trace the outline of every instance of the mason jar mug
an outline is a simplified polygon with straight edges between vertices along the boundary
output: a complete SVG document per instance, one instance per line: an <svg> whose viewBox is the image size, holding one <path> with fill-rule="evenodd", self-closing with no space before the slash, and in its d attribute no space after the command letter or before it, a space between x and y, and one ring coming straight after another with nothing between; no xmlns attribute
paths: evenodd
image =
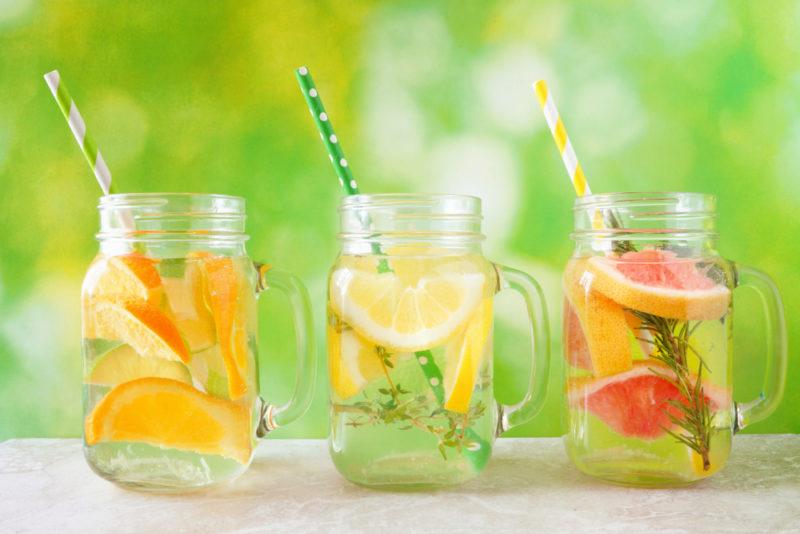
<svg viewBox="0 0 800 534"><path fill-rule="evenodd" d="M715 197L693 193L614 193L582 197L575 202L574 252L563 275L564 302L563 343L565 360L564 409L567 431L564 439L569 458L583 472L615 483L643 486L672 486L693 483L709 476L725 466L734 434L749 424L767 417L776 407L783 393L787 362L785 321L780 296L772 280L760 271L724 259L716 252ZM764 355L766 374L762 395L750 402L735 403L732 385L732 313L735 289L746 285L757 291L764 306L768 345Z"/></svg>
<svg viewBox="0 0 800 534"><path fill-rule="evenodd" d="M99 475L121 486L147 490L175 491L206 487L231 480L246 470L252 458L256 438L301 416L310 404L315 354L310 306L306 290L296 277L250 260L245 250L245 199L221 195L155 194L113 194L100 199L99 253L89 267L82 287L82 316L85 455L90 466ZM291 401L278 407L263 401L258 394L257 295L270 287L286 293L293 307L298 355L297 385Z"/></svg>
<svg viewBox="0 0 800 534"><path fill-rule="evenodd" d="M333 462L344 477L359 484L385 488L408 488L447 485L462 482L476 476L487 463L496 436L536 415L545 397L548 371L548 335L545 303L539 285L527 274L489 262L481 253L480 199L468 196L444 195L385 194L344 197L341 203L341 253L330 270L327 325L331 428L329 447ZM493 397L493 296L507 287L520 293L527 307L532 337L532 367L527 394L518 405L500 406Z"/></svg>

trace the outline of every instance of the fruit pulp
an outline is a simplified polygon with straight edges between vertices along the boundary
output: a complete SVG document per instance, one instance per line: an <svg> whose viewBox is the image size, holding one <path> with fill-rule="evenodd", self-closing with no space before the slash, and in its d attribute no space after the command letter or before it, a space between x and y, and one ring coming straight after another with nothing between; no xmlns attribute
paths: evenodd
<svg viewBox="0 0 800 534"><path fill-rule="evenodd" d="M247 257L218 256L204 252L194 252L185 257L152 259L136 253L119 256L98 256L90 267L83 285L84 424L85 456L94 471L117 484L142 490L175 491L206 487L231 480L246 470L250 461L254 438L257 393L256 370L255 273Z"/></svg>
<svg viewBox="0 0 800 534"><path fill-rule="evenodd" d="M732 430L730 351L731 323L729 286L730 274L725 265L713 259L680 258L668 251L645 250L617 258L600 258L614 269L600 285L589 258L573 258L564 273L565 302L564 343L566 373L565 396L567 432L564 438L570 460L583 472L616 483L639 486L673 486L689 484L709 476L724 466L730 451ZM612 333L592 331L612 324L602 318L604 313L625 315L624 331ZM596 315L589 314L587 302L599 295L610 303ZM628 307L634 300L648 311ZM664 309L663 316L653 312Z"/></svg>
<svg viewBox="0 0 800 534"><path fill-rule="evenodd" d="M446 255L431 248L397 249L387 250L387 256L341 256L331 271L328 320L328 362L331 388L331 432L329 446L334 465L348 479L359 484L384 488L407 489L456 484L476 476L489 457L496 427L496 411L492 387L491 299L497 287L493 266L478 255Z"/></svg>

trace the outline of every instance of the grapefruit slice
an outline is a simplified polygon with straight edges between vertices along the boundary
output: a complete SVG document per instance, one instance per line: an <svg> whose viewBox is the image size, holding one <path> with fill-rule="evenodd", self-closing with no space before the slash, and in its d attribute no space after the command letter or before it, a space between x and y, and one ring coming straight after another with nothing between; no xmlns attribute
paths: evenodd
<svg viewBox="0 0 800 534"><path fill-rule="evenodd" d="M587 263L587 270L591 275L591 287L626 308L668 318L683 320L713 320L722 317L728 310L731 295L729 289L708 277L697 265L696 260L680 258L673 251L646 249L638 252L628 252L618 257L591 257Z"/></svg>
<svg viewBox="0 0 800 534"><path fill-rule="evenodd" d="M248 356L245 305L242 298L245 288L232 258L223 256L215 256L209 253L194 253L193 257L201 259L205 283L205 297L213 316L221 354L225 365L228 382L230 400L236 400L247 394Z"/></svg>
<svg viewBox="0 0 800 534"><path fill-rule="evenodd" d="M159 358L187 363L191 356L176 326L159 308L144 301L134 300L116 302L102 301L96 303L93 310L94 324L98 335L103 338L119 340L129 345L142 357Z"/></svg>
<svg viewBox="0 0 800 534"><path fill-rule="evenodd" d="M364 339L351 329L345 329L340 332L336 328L329 324L327 328L327 333L330 383L334 393L340 400L346 400L355 396L366 386L373 381L384 375L383 365L377 351L377 347ZM393 366L398 360L397 354L392 354L389 360Z"/></svg>
<svg viewBox="0 0 800 534"><path fill-rule="evenodd" d="M248 462L251 455L252 442L249 410L243 405L211 397L182 382L165 378L147 377L123 383L111 390L95 407L85 421L84 428L86 444L91 446L101 442L141 442L156 446L227 457L243 464Z"/></svg>
<svg viewBox="0 0 800 534"><path fill-rule="evenodd" d="M616 432L626 437L638 438L644 440L654 440L664 435L667 429L673 426L668 414L679 417L681 413L668 402L677 401L686 402L675 385L667 377L673 373L664 365L654 359L635 361L631 370L611 377L601 378L584 377L568 379L567 388L568 401L571 407L582 408L595 415ZM708 383L703 386L706 399L712 411L725 406L731 401L728 391Z"/></svg>
<svg viewBox="0 0 800 534"><path fill-rule="evenodd" d="M446 364L444 376L444 383L445 397L444 408L451 411L461 413L467 413L483 359L486 345L490 338L492 327L492 298L486 298L481 304L470 319L462 336L456 338L449 343L445 352Z"/></svg>
<svg viewBox="0 0 800 534"><path fill-rule="evenodd" d="M422 260L418 258L392 257L389 261L392 271L383 273L344 266L332 272L330 283L331 306L334 312L366 339L377 345L385 346L390 352L411 352L427 349L443 343L463 327L482 301L487 276L480 272L444 271L437 269L437 259Z"/></svg>
<svg viewBox="0 0 800 534"><path fill-rule="evenodd" d="M629 339L629 329L623 308L618 304L595 291L587 282L588 278L586 270L587 260L583 258L570 261L564 273L564 291L568 301L578 318L579 325L564 323L568 329L578 325L586 343L593 373L599 377L614 375L631 369L632 357ZM570 356L568 351L567 359L577 360L578 356ZM568 332L567 336L574 337L580 334ZM570 346L567 342L566 348L570 351Z"/></svg>
<svg viewBox="0 0 800 534"><path fill-rule="evenodd" d="M86 380L90 384L113 387L121 383L145 377L157 377L168 378L190 384L192 383L191 376L186 366L180 362L158 358L149 358L140 356L131 346L123 344L113 348L96 360Z"/></svg>
<svg viewBox="0 0 800 534"><path fill-rule="evenodd" d="M579 317L567 299L565 298L563 305L563 337L564 355L569 365L575 368L592 371L592 363L587 341Z"/></svg>

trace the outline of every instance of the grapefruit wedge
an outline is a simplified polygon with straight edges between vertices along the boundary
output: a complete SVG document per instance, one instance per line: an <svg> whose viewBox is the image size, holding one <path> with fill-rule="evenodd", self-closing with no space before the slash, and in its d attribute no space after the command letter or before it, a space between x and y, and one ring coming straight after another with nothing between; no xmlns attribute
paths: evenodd
<svg viewBox="0 0 800 534"><path fill-rule="evenodd" d="M211 397L182 382L165 378L148 377L126 382L115 387L99 402L85 420L84 428L86 444L90 446L102 442L140 442L162 447L171 448L205 454L213 454L231 458L242 464L249 462L252 446L249 410L244 405Z"/></svg>
<svg viewBox="0 0 800 534"><path fill-rule="evenodd" d="M563 333L564 337L563 344L565 357L570 366L580 369L592 371L592 363L587 341L579 318L573 307L570 305L569 301L565 299L563 310Z"/></svg>
<svg viewBox="0 0 800 534"><path fill-rule="evenodd" d="M670 401L686 402L673 382L667 378L672 373L665 365L655 360L649 359L635 361L631 370L611 377L602 378L584 377L568 379L567 386L568 401L571 407L584 409L595 415L616 432L626 437L653 440L663 436L673 425L668 414L680 417L680 412L670 405ZM724 407L730 402L730 394L725 390L707 382L703 387L705 396L711 411Z"/></svg>
<svg viewBox="0 0 800 534"><path fill-rule="evenodd" d="M673 251L646 249L635 252L628 252L618 257L592 257L588 259L587 270L591 277L591 287L626 308L662 317L683 320L713 320L722 317L728 310L731 295L729 289L709 278L697 264L696 260L678 258Z"/></svg>
<svg viewBox="0 0 800 534"><path fill-rule="evenodd" d="M624 310L620 305L594 290L587 282L589 278L586 270L587 260L582 258L573 260L567 266L564 276L564 291L568 301L578 318L577 324L568 322L564 324L568 328L581 327L566 333L568 343L566 345L568 361L576 361L583 356L570 354L570 339L580 350L580 334L584 336L591 364L590 368L597 377L614 375L631 369L632 357L629 339L629 329Z"/></svg>

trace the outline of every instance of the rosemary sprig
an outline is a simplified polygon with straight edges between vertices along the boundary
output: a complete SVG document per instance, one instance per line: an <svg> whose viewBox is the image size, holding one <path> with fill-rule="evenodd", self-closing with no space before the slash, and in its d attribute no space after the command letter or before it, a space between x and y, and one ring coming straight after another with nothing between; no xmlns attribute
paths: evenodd
<svg viewBox="0 0 800 534"><path fill-rule="evenodd" d="M710 470L709 454L714 415L710 411L708 401L703 388L703 369L709 370L701 355L690 346L689 340L696 329L701 323L669 319L635 310L629 311L641 321L639 329L650 332L652 339L639 338L653 344L654 350L650 357L661 362L669 369L670 373L665 373L651 367L651 372L673 383L681 395L680 400L669 400L665 413L675 427L681 428L684 432L679 433L669 428L663 429L677 440L693 450L702 458L704 471ZM699 362L696 377L689 368L687 354L690 349L698 358Z"/></svg>

